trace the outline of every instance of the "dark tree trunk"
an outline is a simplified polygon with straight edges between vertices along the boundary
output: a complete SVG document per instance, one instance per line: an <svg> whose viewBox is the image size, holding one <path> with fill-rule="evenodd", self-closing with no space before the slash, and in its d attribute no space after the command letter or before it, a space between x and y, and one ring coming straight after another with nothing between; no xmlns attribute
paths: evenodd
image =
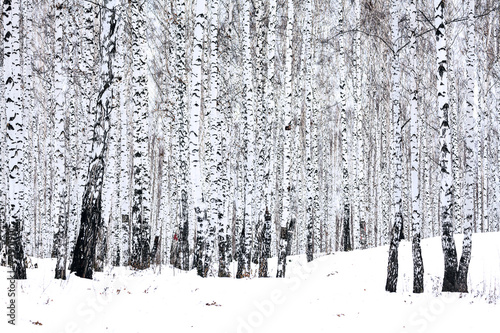
<svg viewBox="0 0 500 333"><path fill-rule="evenodd" d="M245 240L245 229L246 225L247 224L243 223L243 227L240 236L240 240L238 246L238 250L236 254L236 255L238 262L237 269L236 278L241 278L248 277L246 273L243 272L246 270L246 261L247 257Z"/></svg>
<svg viewBox="0 0 500 333"><path fill-rule="evenodd" d="M206 214L201 214L199 206L195 210L195 214L197 218L197 223L198 229L196 233L196 242L195 249L193 257L193 263L192 267L196 267L197 271L197 275L201 277L207 277L204 273L204 264L203 260L204 256L204 252L206 247L206 239L205 235L204 226L206 226Z"/></svg>
<svg viewBox="0 0 500 333"><path fill-rule="evenodd" d="M189 268L189 233L188 210L188 200L186 191L182 190L181 193L181 214L180 219L181 223L180 232L180 254L182 269L188 272Z"/></svg>
<svg viewBox="0 0 500 333"><path fill-rule="evenodd" d="M96 198L91 198L92 194L93 194L89 184L94 177L91 177L87 185L83 200L80 229L76 244L70 269L71 272L75 272L77 276L88 279L92 279L96 246L96 242L98 230L101 226L101 191L99 191ZM103 170L99 171L95 168L91 170L91 175L96 176L100 174L102 178ZM101 165L103 166L103 161Z"/></svg>
<svg viewBox="0 0 500 333"><path fill-rule="evenodd" d="M101 228L99 230L97 235L96 246L96 256L94 264L94 270L97 272L103 272L107 253L107 236L106 238L107 231L107 227L103 224Z"/></svg>
<svg viewBox="0 0 500 333"><path fill-rule="evenodd" d="M58 217L60 221L58 224L60 228L59 228L57 232L54 236L54 241L55 257L53 252L53 257L57 258L57 262L55 270L55 279L59 279L66 280L66 266L67 248L67 244L63 244L63 242L67 242L67 230L68 226L67 222L67 215L61 215ZM63 230L60 229L62 226Z"/></svg>
<svg viewBox="0 0 500 333"><path fill-rule="evenodd" d="M155 236L153 244L153 247L151 251L150 258L151 262L157 264L155 265L159 265L161 264L160 259L160 257L158 249L162 248L161 247L161 241L159 236Z"/></svg>
<svg viewBox="0 0 500 333"><path fill-rule="evenodd" d="M101 63L100 89L96 105L96 117L93 130L92 151L92 157L88 172L88 178L82 201L82 209L80 230L73 254L73 258L70 270L80 277L92 279L96 251L97 237L102 225L102 193L105 164L105 159L108 143L107 141L110 123L109 117L112 110L112 84L114 77L112 69L115 49L115 42L114 35L116 23L115 10L105 11L103 18L103 29L101 33L101 58L108 61Z"/></svg>
<svg viewBox="0 0 500 333"><path fill-rule="evenodd" d="M268 277L268 258L270 257L271 243L271 215L266 207L266 210L264 218L264 222L261 234L261 243L259 257L259 277Z"/></svg>
<svg viewBox="0 0 500 333"><path fill-rule="evenodd" d="M424 270L423 261L421 252L420 235L418 235L413 237L412 243L413 265L413 293L423 293L424 289L424 280L423 282Z"/></svg>
<svg viewBox="0 0 500 333"><path fill-rule="evenodd" d="M307 243L306 252L307 262L311 262L313 260L314 248L314 235L313 220L311 212L308 212L309 220L307 226Z"/></svg>
<svg viewBox="0 0 500 333"><path fill-rule="evenodd" d="M278 257L277 278L284 278L286 273L286 263L288 243L289 235L288 231L290 225L295 225L295 220L293 217L288 224L287 227L282 227L280 231L280 243Z"/></svg>
<svg viewBox="0 0 500 333"><path fill-rule="evenodd" d="M263 227L263 223L259 220L256 227L255 228L255 233L254 235L255 239L253 242L253 246L251 255L252 259L252 263L257 264L259 263L259 259L261 250L260 249L262 246L262 240L261 236Z"/></svg>
<svg viewBox="0 0 500 333"><path fill-rule="evenodd" d="M396 220L393 228L390 245L389 246L389 255L387 271L386 291L392 292L396 292L398 275L398 249L403 227L402 222L402 216L400 211L396 215Z"/></svg>
<svg viewBox="0 0 500 333"><path fill-rule="evenodd" d="M342 242L343 250L346 251L352 251L351 239L350 232L350 207L348 203L345 203L344 206L343 221Z"/></svg>
<svg viewBox="0 0 500 333"><path fill-rule="evenodd" d="M180 229L179 227L176 231L175 229L172 239L170 255L170 264L174 267L180 269L182 268L181 262L180 249Z"/></svg>
<svg viewBox="0 0 500 333"><path fill-rule="evenodd" d="M468 261L462 254L461 260L460 258L459 269L456 278L457 278L456 285L456 290L457 292L461 292L468 293L468 285L467 281L468 273L468 269L470 260L470 256Z"/></svg>
<svg viewBox="0 0 500 333"><path fill-rule="evenodd" d="M24 251L22 243L21 234L21 225L19 220L11 222L11 229L9 233L9 246L8 250L9 256L9 261L13 271L14 275L14 279L27 279L25 260Z"/></svg>
<svg viewBox="0 0 500 333"><path fill-rule="evenodd" d="M150 256L149 233L149 226L144 222L140 213L135 213L138 214L137 219L140 222L133 226L133 240L132 245L131 266L136 269L140 269L140 270L149 268L150 264Z"/></svg>
<svg viewBox="0 0 500 333"><path fill-rule="evenodd" d="M293 232L295 227L296 221L295 219L292 219L288 225L287 228L287 240L286 251L286 255L289 256L291 255L291 248L293 236L294 232Z"/></svg>

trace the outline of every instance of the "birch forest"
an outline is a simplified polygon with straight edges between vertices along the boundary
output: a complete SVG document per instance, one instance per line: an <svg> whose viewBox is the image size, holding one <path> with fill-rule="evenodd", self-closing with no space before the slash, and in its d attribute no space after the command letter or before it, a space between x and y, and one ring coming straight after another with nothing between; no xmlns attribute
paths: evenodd
<svg viewBox="0 0 500 333"><path fill-rule="evenodd" d="M396 292L398 280L398 250L403 239L412 243L413 293L425 292L421 240L439 236L444 260L441 291L467 292L473 233L500 232L500 4L492 0L3 0L0 51L0 242L0 265L11 267L16 279L28 279L33 258L53 258L53 278L65 280L72 274L85 279L121 266L137 272L147 269L193 271L200 277L285 278L289 256L305 255L308 262L333 253L387 246L386 291ZM454 242L456 234L463 234L463 242Z"/></svg>

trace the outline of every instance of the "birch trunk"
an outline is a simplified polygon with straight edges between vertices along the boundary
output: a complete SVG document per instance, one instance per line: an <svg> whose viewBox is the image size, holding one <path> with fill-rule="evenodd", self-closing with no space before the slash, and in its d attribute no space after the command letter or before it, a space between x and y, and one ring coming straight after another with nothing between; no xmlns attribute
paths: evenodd
<svg viewBox="0 0 500 333"><path fill-rule="evenodd" d="M283 99L284 121L282 125L284 128L284 148L283 187L284 191L283 200L283 214L280 225L278 261L277 278L284 278L286 271L286 250L288 243L288 230L294 226L295 222L295 216L292 209L291 204L293 194L292 173L292 142L294 135L295 126L294 121L294 113L292 107L292 60L293 40L294 8L293 0L287 0L287 7L286 45L285 62L285 71L284 75L285 87L285 95Z"/></svg>
<svg viewBox="0 0 500 333"><path fill-rule="evenodd" d="M400 36L399 31L399 27L400 5L398 0L392 0L391 5L391 28L393 55L391 67L392 83L391 97L393 118L393 146L392 163L394 167L393 188L393 198L394 220L389 248L389 257L387 271L386 291L392 292L396 291L398 275L398 250L403 226L402 213L402 194L401 190L402 170L402 136L401 132L400 87L401 73L399 59L398 41Z"/></svg>
<svg viewBox="0 0 500 333"><path fill-rule="evenodd" d="M25 186L21 171L24 160L22 147L24 138L23 129L23 120L21 112L22 104L21 68L20 39L20 19L21 13L19 0L4 0L3 7L4 59L4 72L3 81L5 85L4 90L6 122L6 155L7 159L6 166L8 170L7 194L6 201L8 209L6 216L7 222L6 231L8 235L6 239L8 260L14 274L14 279L26 279L26 269L23 243L22 239L23 209L21 200Z"/></svg>
<svg viewBox="0 0 500 333"><path fill-rule="evenodd" d="M71 272L75 272L78 277L92 279L95 260L97 238L102 226L102 191L108 141L108 135L110 123L109 118L112 111L112 84L114 76L113 71L113 64L115 48L115 31L116 21L115 12L116 0L105 0L104 5L114 10L107 10L102 18L101 43L101 63L99 91L96 106L96 117L93 129L92 151L91 160L88 171L88 178L83 198L80 229L71 264Z"/></svg>
<svg viewBox="0 0 500 333"><path fill-rule="evenodd" d="M423 278L424 270L420 244L421 236L421 212L420 197L419 176L418 172L419 168L419 149L418 130L420 129L418 109L418 92L417 79L414 75L412 78L412 93L410 107L411 155L411 201L412 213L411 217L412 235L413 271L413 293L422 293L424 289L424 283ZM417 32L417 23L416 19L417 15L416 0L411 0L409 8L411 37L410 44L410 56L412 60L412 68L416 71L416 64L417 54L416 50L417 46L416 36Z"/></svg>

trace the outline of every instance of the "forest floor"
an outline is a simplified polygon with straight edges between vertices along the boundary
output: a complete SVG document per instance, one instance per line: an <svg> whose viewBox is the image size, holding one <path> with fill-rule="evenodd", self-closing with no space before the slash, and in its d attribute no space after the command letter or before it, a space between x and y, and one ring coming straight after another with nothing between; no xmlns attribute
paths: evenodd
<svg viewBox="0 0 500 333"><path fill-rule="evenodd" d="M400 245L398 293L384 292L388 246L320 257L308 264L304 256L289 257L285 279L270 278L266 279L198 278L194 271L183 272L164 266L160 275L154 268L139 272L119 267L107 272L95 274L94 280L81 279L72 274L67 281L53 280L54 259L31 259L39 267L28 269L28 279L17 283L17 326L8 325L6 314L2 314L0 332L195 332L211 333L298 332L498 332L500 313L500 233L474 234L469 279L470 294L444 294L440 292L443 263L440 238L424 239L422 245L425 273L425 293L418 295L412 293L412 274L411 243L404 241ZM0 267L1 308L7 313L7 268ZM270 270L274 277L276 269L276 257L270 260ZM460 256L462 235L456 235L457 249Z"/></svg>

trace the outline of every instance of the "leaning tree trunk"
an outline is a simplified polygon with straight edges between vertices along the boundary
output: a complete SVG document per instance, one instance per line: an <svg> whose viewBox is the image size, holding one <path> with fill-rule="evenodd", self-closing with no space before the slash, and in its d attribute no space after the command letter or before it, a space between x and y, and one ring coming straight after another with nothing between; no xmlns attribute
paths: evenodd
<svg viewBox="0 0 500 333"><path fill-rule="evenodd" d="M102 223L101 213L102 209L102 191L106 152L108 143L107 141L110 123L109 118L113 103L112 99L113 63L115 48L115 33L116 19L115 14L116 0L105 0L104 5L110 9L105 11L102 19L101 38L102 45L101 50L101 63L100 88L96 105L96 116L93 133L91 161L88 172L88 178L82 202L81 225L74 252L71 268L71 272L75 272L78 277L92 279L98 234Z"/></svg>

